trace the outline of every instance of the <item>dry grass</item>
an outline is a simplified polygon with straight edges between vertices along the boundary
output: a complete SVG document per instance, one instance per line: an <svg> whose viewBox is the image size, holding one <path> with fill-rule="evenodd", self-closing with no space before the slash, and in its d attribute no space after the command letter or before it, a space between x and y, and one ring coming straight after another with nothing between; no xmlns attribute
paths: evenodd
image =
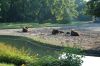
<svg viewBox="0 0 100 66"><path fill-rule="evenodd" d="M65 36L64 34L52 35L47 34L43 34L32 36L32 39L37 41L49 44L60 46L72 47L76 46L77 47L82 48L86 50L93 49L94 50L98 49L99 51L100 47L100 33L99 32L89 31L78 31L80 32L80 36L75 37L77 36Z"/></svg>

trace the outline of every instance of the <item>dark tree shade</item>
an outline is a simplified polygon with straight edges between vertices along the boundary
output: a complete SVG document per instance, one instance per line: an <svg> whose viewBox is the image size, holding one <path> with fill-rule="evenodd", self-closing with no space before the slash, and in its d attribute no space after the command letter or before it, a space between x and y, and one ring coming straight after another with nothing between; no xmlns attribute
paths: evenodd
<svg viewBox="0 0 100 66"><path fill-rule="evenodd" d="M87 14L98 17L100 17L100 0L90 0L87 4Z"/></svg>
<svg viewBox="0 0 100 66"><path fill-rule="evenodd" d="M1 3L0 7L1 9L0 14L2 18L0 20L3 21L7 22L8 20L8 22L15 21L13 22L18 21L36 21L43 22L47 20L54 21L66 21L64 22L68 21L68 20L73 18L77 16L77 12L76 7L77 7L75 3L75 0L0 0L0 5Z"/></svg>

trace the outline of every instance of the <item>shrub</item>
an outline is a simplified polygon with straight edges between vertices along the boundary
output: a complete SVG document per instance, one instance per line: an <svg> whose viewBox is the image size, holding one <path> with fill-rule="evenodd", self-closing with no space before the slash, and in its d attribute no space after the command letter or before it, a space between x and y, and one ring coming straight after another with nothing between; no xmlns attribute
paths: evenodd
<svg viewBox="0 0 100 66"><path fill-rule="evenodd" d="M16 65L12 64L0 63L0 66L14 66Z"/></svg>
<svg viewBox="0 0 100 66"><path fill-rule="evenodd" d="M12 63L16 65L26 64L30 63L34 63L37 59L35 55L34 56L30 56L30 54L29 54L23 50L19 50L14 47L8 46L10 45L0 44L0 62L11 63Z"/></svg>
<svg viewBox="0 0 100 66"><path fill-rule="evenodd" d="M10 45L0 44L0 62L3 63L9 63L14 64L18 66L23 65L21 64L25 65L24 64L26 65L27 63L27 66L81 66L82 61L81 58L82 58L80 54L80 56L75 54L81 53L79 51L81 50L77 48L71 49L72 48L67 48L61 51L60 53L65 52L66 54L66 58L64 59L60 59L50 56L46 56L38 58L34 55L33 56L29 54L23 50L19 50L14 47L8 46Z"/></svg>
<svg viewBox="0 0 100 66"><path fill-rule="evenodd" d="M41 58L40 59L36 66L38 65L39 66L81 66L81 65L83 61L80 59L83 57L83 53L81 52L82 50L78 48L74 47L75 48L71 48L67 47L68 48L65 48L56 54L59 54L57 55L58 57L60 53L61 54L65 53L66 54L65 57L67 58L63 59L65 58L61 59L50 56L46 56Z"/></svg>
<svg viewBox="0 0 100 66"><path fill-rule="evenodd" d="M66 53L66 58L65 59L61 59L55 58L51 56L47 56L40 58L41 59L37 62L39 63L35 63L37 64L33 66L81 66L81 65L83 61L81 60L82 56L81 54L80 56L75 54L70 53ZM65 51L65 50L64 49L64 51Z"/></svg>

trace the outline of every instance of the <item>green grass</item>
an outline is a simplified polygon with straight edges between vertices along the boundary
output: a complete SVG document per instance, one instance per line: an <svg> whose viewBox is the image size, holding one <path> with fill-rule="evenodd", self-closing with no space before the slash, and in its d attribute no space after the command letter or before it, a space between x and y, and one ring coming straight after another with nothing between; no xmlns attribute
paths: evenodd
<svg viewBox="0 0 100 66"><path fill-rule="evenodd" d="M63 65L68 66L66 65L70 66L77 65L75 66L80 66L81 62L81 58L80 58L76 56L72 56L72 54L69 55L68 53L68 56L69 58L65 60L62 61L62 60L57 59L60 51L61 54L62 52L61 50L64 48L57 46L51 45L45 44L47 43L42 43L38 41L34 41L33 39L25 38L27 37L14 36L4 35L0 35L0 60L1 66L5 65L6 66L6 65L11 66L15 66L12 64L19 65L25 66L21 64L26 64L24 65L29 64L26 66L55 66L53 65L58 66L65 66ZM39 56L35 56L38 52ZM69 49L68 47L69 51L74 49ZM12 63L10 64L5 64L6 63ZM5 63L3 65L2 65L3 64L1 63ZM66 50L63 51L66 52ZM58 51L59 49L59 53ZM72 52L74 52L73 50ZM76 50L75 51L76 53ZM70 58L71 57L73 58ZM62 65L59 65L60 64Z"/></svg>
<svg viewBox="0 0 100 66"><path fill-rule="evenodd" d="M28 28L32 28L45 27L51 27L65 25L78 25L82 23L83 22L73 22L66 24L53 23L42 23L42 24L31 22L27 23L23 22L19 22L15 23L11 22L12 23L0 23L0 29L14 29L21 28L25 26L30 27Z"/></svg>
<svg viewBox="0 0 100 66"><path fill-rule="evenodd" d="M22 48L31 53L32 54L39 54L39 56L51 55L56 57L56 52L60 51L65 48L70 48L71 49L76 48L74 47L71 48L67 46L65 47L66 46L61 46L57 45L58 43L59 41L53 39L51 40L45 39L47 40L38 37L37 35L37 37L33 36L33 39L31 36L31 39L26 37L14 36L4 35L0 35L0 43L3 43L8 44L12 46L14 46L19 49L23 49ZM75 47L77 48L79 48L79 47ZM56 43L57 43L57 44L53 44Z"/></svg>
<svg viewBox="0 0 100 66"><path fill-rule="evenodd" d="M33 54L34 53L35 54L39 54L41 56L49 55L56 56L56 52L62 49L61 47L51 45L45 44L47 43L42 43L38 41L34 41L33 39L25 38L27 37L14 36L10 36L0 35L0 43L4 43L8 45L8 44L14 46L19 49L22 49L23 48L29 52ZM45 51L45 52L44 53L44 51Z"/></svg>
<svg viewBox="0 0 100 66"><path fill-rule="evenodd" d="M14 66L16 65L12 64L0 63L0 66Z"/></svg>
<svg viewBox="0 0 100 66"><path fill-rule="evenodd" d="M27 52L22 49L18 49L9 45L3 44L5 43L0 43L0 62L4 63L2 62L8 63L12 63L18 65L27 64L28 63L32 63L36 62L37 58L38 59L35 55L31 55Z"/></svg>
<svg viewBox="0 0 100 66"><path fill-rule="evenodd" d="M3 44L5 43L0 43L0 65L3 66L15 66L13 65L20 66L55 66L53 65L58 66L68 66L66 65L70 66L74 66L72 65L76 66L80 66L82 62L81 58L83 57L79 57L76 55L74 55L71 53L66 54L67 58L63 60L59 60L59 59L49 55L49 56L46 55L42 57L35 56L34 54L34 56L26 53L25 51L21 50L18 49L9 45ZM9 64L6 64L7 63Z"/></svg>

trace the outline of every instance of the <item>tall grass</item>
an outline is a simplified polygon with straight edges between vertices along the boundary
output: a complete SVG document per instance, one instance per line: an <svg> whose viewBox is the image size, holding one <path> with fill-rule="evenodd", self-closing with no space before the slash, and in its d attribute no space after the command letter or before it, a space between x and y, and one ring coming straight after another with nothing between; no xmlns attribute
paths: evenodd
<svg viewBox="0 0 100 66"><path fill-rule="evenodd" d="M6 63L12 63L16 65L20 65L25 64L32 63L36 62L37 59L35 55L33 56L29 54L25 51L23 50L19 50L14 47L12 47L8 45L6 45L2 43L1 45L0 43L0 62L3 63L3 62Z"/></svg>
<svg viewBox="0 0 100 66"><path fill-rule="evenodd" d="M0 63L0 66L14 66L16 65L12 64Z"/></svg>
<svg viewBox="0 0 100 66"><path fill-rule="evenodd" d="M36 42L36 44L44 45L45 47L42 47L40 50L40 47L37 47L35 51L39 50L39 51L43 50L42 51L41 53L45 52L45 56L41 57L37 57L37 56L31 54L31 55L26 51L25 51L22 49L18 49L14 47L13 46L15 45L11 46L12 44L11 45L10 42L6 42L6 41L10 41L12 42L11 43L14 42L14 43L19 45L20 47L23 42L24 47L25 45L25 41L22 42L15 40L15 43L14 40L11 40L16 38L17 39L23 40L21 39L25 40L22 36L21 38L10 36L5 36L7 37L5 38L9 37L8 38L10 37L10 40L6 39L5 39L2 40L1 38L4 38L4 36L1 36L0 38L1 40L2 42L0 44L0 63L8 63L3 65L6 65L11 66L8 64L14 64L18 66L22 66L20 65L25 66L23 65L30 66L80 66L82 62L81 58L77 57L77 55L73 55L75 56L71 55L74 53L72 52L76 52L78 51L68 48L69 49L63 50L60 52L61 54L63 53L61 52L72 53L67 55L68 58L64 60L60 60L58 59L59 53L58 51L56 55L57 56L56 58L52 56L47 56L47 55L46 51L50 49L41 50L46 47L48 47L46 45L42 44L40 44L41 42L34 41ZM30 44L32 43L28 43L27 47L29 45L31 45L27 48L34 48L37 46L33 45L35 43ZM52 49L52 51L48 51L49 53L53 53L54 56L56 54L52 52L56 50ZM28 49L26 48L25 48L26 50ZM79 50L78 48L77 50ZM67 50L67 52L65 51ZM5 43L2 43L3 42Z"/></svg>

